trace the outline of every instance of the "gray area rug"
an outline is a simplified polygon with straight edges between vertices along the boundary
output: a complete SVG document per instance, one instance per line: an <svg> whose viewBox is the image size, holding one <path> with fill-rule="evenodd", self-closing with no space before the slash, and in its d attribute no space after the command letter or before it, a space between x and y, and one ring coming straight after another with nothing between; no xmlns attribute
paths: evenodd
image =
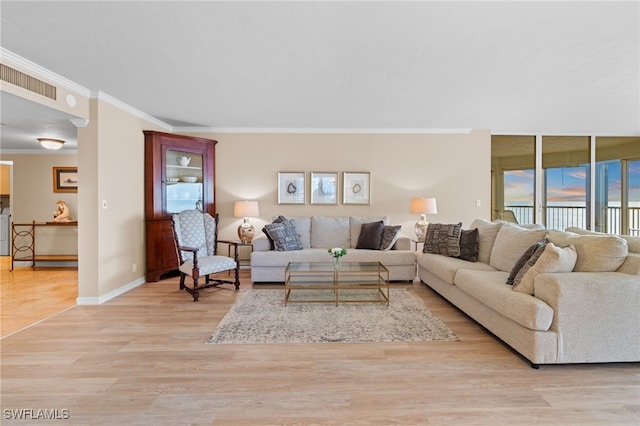
<svg viewBox="0 0 640 426"><path fill-rule="evenodd" d="M206 343L213 344L290 343L320 343L397 342L452 341L459 340L456 335L437 318L428 311L421 301L404 289L391 289L389 307L384 303L342 303L337 306L333 303L290 303L284 307L284 290L249 290L241 296L220 323ZM312 295L306 291L298 291L308 297Z"/></svg>

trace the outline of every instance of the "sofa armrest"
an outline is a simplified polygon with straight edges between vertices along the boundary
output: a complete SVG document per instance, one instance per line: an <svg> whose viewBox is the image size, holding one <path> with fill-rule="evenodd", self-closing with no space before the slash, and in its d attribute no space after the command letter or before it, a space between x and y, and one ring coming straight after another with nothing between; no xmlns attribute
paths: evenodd
<svg viewBox="0 0 640 426"><path fill-rule="evenodd" d="M558 362L640 361L640 334L637 330L640 323L640 281L637 276L614 272L572 272L539 274L534 280L534 296L546 302L555 311L551 329L558 333Z"/></svg>
<svg viewBox="0 0 640 426"><path fill-rule="evenodd" d="M394 250L409 250L413 251L413 243L410 237L409 237L405 235L399 235L395 243L391 249Z"/></svg>
<svg viewBox="0 0 640 426"><path fill-rule="evenodd" d="M260 234L253 238L253 251L270 251L272 250L270 241L267 237L267 236L263 234Z"/></svg>

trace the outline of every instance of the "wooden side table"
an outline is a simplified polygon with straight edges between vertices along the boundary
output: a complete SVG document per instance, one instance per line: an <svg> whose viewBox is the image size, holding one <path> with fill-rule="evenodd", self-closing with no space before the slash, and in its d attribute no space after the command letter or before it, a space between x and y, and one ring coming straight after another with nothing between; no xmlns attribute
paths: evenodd
<svg viewBox="0 0 640 426"><path fill-rule="evenodd" d="M250 268L250 257L253 250L253 244L252 242L248 243L241 242L240 240L232 240L238 245L239 249L239 257L238 261L241 269L246 269ZM242 259L241 257L242 251L241 247L250 247L249 254L249 258ZM231 257L231 245L229 245L228 248L228 256Z"/></svg>

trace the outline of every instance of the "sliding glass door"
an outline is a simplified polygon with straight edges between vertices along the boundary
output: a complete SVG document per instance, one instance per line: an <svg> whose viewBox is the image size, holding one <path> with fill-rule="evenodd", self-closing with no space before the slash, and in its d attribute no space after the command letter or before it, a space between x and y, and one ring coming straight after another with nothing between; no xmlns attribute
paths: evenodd
<svg viewBox="0 0 640 426"><path fill-rule="evenodd" d="M545 136L541 135L494 135L492 139L492 217L522 224L537 223L545 225L549 229L563 229L575 227L609 233L640 235L640 137Z"/></svg>

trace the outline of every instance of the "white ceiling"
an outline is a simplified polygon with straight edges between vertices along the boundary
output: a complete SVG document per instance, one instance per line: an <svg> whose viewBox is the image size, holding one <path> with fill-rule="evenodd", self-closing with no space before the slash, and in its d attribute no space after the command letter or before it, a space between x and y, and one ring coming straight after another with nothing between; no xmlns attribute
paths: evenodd
<svg viewBox="0 0 640 426"><path fill-rule="evenodd" d="M113 2L99 1L14 2L0 1L2 47L96 93L101 91L174 127L204 127L225 130L303 129L380 130L487 128L496 133L542 132L548 134L640 134L640 2L585 1L553 2L501 1L323 2L177 2L165 1Z"/></svg>

